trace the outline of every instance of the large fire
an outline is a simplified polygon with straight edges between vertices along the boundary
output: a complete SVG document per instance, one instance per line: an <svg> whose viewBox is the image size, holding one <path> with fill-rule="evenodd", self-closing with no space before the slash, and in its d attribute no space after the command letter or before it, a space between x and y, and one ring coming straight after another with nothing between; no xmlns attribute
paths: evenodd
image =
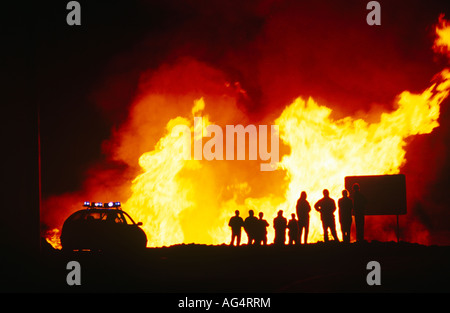
<svg viewBox="0 0 450 313"><path fill-rule="evenodd" d="M397 110L382 114L379 122L370 124L361 119L346 118L334 121L330 116L331 109L319 105L311 98L306 101L298 97L274 122L280 129L280 139L290 147L290 153L284 156L279 164L280 169L285 170L288 187L283 197L268 196L258 197L246 197L241 203L236 200L240 194L248 192L252 185L245 181L238 182L238 186L224 185L226 189L235 188L230 199L214 192L215 185L224 179L214 171L204 176L203 170L210 171L214 164L206 164L213 161L187 160L183 159L184 136L172 137L172 128L180 123L192 126L188 118L177 117L168 122L167 135L160 139L154 150L143 154L138 161L144 172L133 181L132 195L123 207L139 220L144 222L144 228L149 237L149 246L159 246L186 242L186 234L192 234L196 241L209 244L220 244L228 241L230 236L227 223L233 211L237 209L246 214L249 209L263 213L270 218L275 217L278 210L282 210L288 214L295 212L295 205L302 189L307 192L312 203L321 198L322 189L327 188L336 200L343 188L344 177L351 175L394 174L399 172L400 167L405 161L405 139L412 135L429 133L438 125L439 105L448 94L450 86L450 72L446 70L439 74L439 81L420 94L402 93L399 97ZM322 239L321 221L317 212L311 214L310 240L314 242ZM236 173L231 160L225 165L230 176ZM191 219L183 223L183 214L187 211L193 212ZM253 172L261 177L261 184L270 184L261 173ZM194 108L200 103L203 108L203 100L199 98Z"/></svg>
<svg viewBox="0 0 450 313"><path fill-rule="evenodd" d="M215 137L208 133L207 125L218 125L224 129L228 125L247 125L251 123L237 104L236 98L226 95L173 97L154 92L140 98L134 103L130 115L133 122L119 130L127 134L118 136L121 140L115 156L130 163L138 161L139 171L134 178L112 188L116 193L99 187L89 193L93 201L123 200L123 208L137 221L141 221L151 247L186 243L218 244L229 243L232 236L227 222L237 208L244 219L251 208L257 214L262 211L271 225L277 211L282 210L288 219L295 210L295 205L301 191L306 191L311 205L321 198L323 188L329 189L331 198L338 200L344 187L344 177L352 175L374 175L399 173L405 162L407 138L414 135L431 133L439 124L440 104L448 95L450 88L450 71L445 69L434 77L431 85L420 93L402 92L397 98L392 111L381 113L377 120L369 122L356 117L333 118L332 109L312 99L299 97L285 107L279 116L270 120L262 120L259 124L278 125L281 155L275 171L260 171L261 160L211 160L184 157L186 146L194 147L196 140L203 139L202 146ZM440 51L448 51L450 44L450 27L442 17L436 29L437 37L434 48ZM324 240L319 213L312 209L308 242ZM153 138L154 148L137 157L129 148L134 144L140 145L145 136ZM167 109L159 124L146 121L146 114L158 115L171 102L181 110ZM187 143L187 137L172 131L178 125L186 125L193 135ZM269 226L268 241L273 242L273 227ZM133 132L130 125L147 125ZM194 123L195 117L202 117L202 124ZM55 231L50 242L56 247ZM251 143L246 141L247 157ZM79 203L74 203L72 207L78 209ZM117 195L127 197L117 200ZM340 227L337 219L338 236ZM238 93L246 93L241 88Z"/></svg>

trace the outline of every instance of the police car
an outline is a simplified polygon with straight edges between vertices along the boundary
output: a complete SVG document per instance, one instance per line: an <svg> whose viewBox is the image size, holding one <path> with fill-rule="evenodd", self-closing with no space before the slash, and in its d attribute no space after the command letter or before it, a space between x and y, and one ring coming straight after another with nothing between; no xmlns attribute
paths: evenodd
<svg viewBox="0 0 450 313"><path fill-rule="evenodd" d="M145 233L140 227L142 223L135 223L131 217L121 209L121 202L110 202L106 203L96 202L84 202L85 209L80 210L74 213L67 218L63 225L61 233L61 242L63 250L108 250L131 249L136 250L145 248L147 243L147 238Z"/></svg>

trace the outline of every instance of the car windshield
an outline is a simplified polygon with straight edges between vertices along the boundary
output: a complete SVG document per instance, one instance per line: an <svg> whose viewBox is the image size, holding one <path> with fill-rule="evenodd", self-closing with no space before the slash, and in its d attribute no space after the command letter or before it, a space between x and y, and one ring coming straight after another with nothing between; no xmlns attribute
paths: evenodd
<svg viewBox="0 0 450 313"><path fill-rule="evenodd" d="M127 213L123 212L121 213L123 213L123 217L125 221L128 225L132 225L136 223L133 220Z"/></svg>
<svg viewBox="0 0 450 313"><path fill-rule="evenodd" d="M89 221L90 220L105 220L106 216L106 214L102 212L96 211L92 211L94 212L88 212L85 216L84 218Z"/></svg>
<svg viewBox="0 0 450 313"><path fill-rule="evenodd" d="M126 223L119 212L111 211L108 213L107 221L113 222L119 224L121 224Z"/></svg>

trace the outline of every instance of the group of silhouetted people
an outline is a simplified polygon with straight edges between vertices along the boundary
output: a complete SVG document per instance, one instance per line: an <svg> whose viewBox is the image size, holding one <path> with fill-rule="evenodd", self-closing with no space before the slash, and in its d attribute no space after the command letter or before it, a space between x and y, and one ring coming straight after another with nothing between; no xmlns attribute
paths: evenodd
<svg viewBox="0 0 450 313"><path fill-rule="evenodd" d="M235 240L238 247L240 245L241 235L241 230L243 227L248 237L248 244L267 245L267 228L270 224L262 218L264 216L262 212L259 213L259 219L254 216L254 211L252 210L249 211L249 216L244 220L239 216L240 214L239 210L235 210L235 215L230 219L229 224L232 230L232 237L230 245L233 245Z"/></svg>
<svg viewBox="0 0 450 313"><path fill-rule="evenodd" d="M289 222L283 215L283 210L278 211L277 217L273 220L273 225L275 232L274 245L284 245L286 242L286 230L288 230L288 244L301 244L302 235L304 235L303 240L303 244L307 243L309 227L309 216L311 207L308 201L306 192L302 191L296 205L296 214L292 213ZM357 183L352 186L353 191L351 199L347 190L342 190L342 198L338 199L339 216L339 220L341 227L343 242L350 243L350 234L352 222L352 215L354 215L356 230L356 242L364 241L364 221L366 200L360 191L360 187ZM262 212L259 213L259 218L255 217L253 209L249 211L249 216L244 220L239 216L240 212L236 209L235 214L229 221L229 225L232 231L232 237L230 245L240 245L241 235L241 230L243 227L248 237L248 245L267 245L267 228L270 224L265 220ZM335 201L329 195L329 190L323 189L323 197L315 203L314 208L320 213L323 229L324 239L325 243L329 241L328 234L328 228L334 240L339 241L337 236L334 212L337 210Z"/></svg>

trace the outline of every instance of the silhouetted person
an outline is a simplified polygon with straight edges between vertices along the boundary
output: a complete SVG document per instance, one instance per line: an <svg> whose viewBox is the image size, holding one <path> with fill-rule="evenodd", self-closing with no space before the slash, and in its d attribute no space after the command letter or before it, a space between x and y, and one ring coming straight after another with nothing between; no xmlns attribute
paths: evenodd
<svg viewBox="0 0 450 313"><path fill-rule="evenodd" d="M353 196L352 194L353 202L353 213L355 217L356 235L356 239L358 243L364 241L364 235L365 213L366 199L361 193L359 184L355 183L352 187L353 191Z"/></svg>
<svg viewBox="0 0 450 313"><path fill-rule="evenodd" d="M301 243L301 239L303 231L303 229L305 229L304 238L304 242L306 245L307 241L308 234L309 228L309 212L311 211L311 207L309 203L306 199L307 195L305 191L302 191L300 197L297 202L296 207L299 229L299 239L300 239L299 243Z"/></svg>
<svg viewBox="0 0 450 313"><path fill-rule="evenodd" d="M299 228L298 223L298 222L295 217L295 213L291 213L291 218L287 224L289 241L289 245L296 244L300 244Z"/></svg>
<svg viewBox="0 0 450 313"><path fill-rule="evenodd" d="M348 243L350 242L350 233L352 221L352 212L353 204L352 200L348 196L348 191L343 189L342 193L343 197L338 200L339 214L339 220L341 227L343 242Z"/></svg>
<svg viewBox="0 0 450 313"><path fill-rule="evenodd" d="M247 234L248 238L248 245L256 243L255 242L258 226L258 219L254 216L254 212L253 210L249 210L249 216L245 219L244 224L244 228Z"/></svg>
<svg viewBox="0 0 450 313"><path fill-rule="evenodd" d="M279 245L284 245L286 240L286 235L287 219L283 216L283 212L281 209L278 213L277 217L274 219L273 223L275 231L275 235L274 244Z"/></svg>
<svg viewBox="0 0 450 313"><path fill-rule="evenodd" d="M256 240L256 244L261 245L261 244L266 245L267 245L267 228L269 225L269 223L264 219L263 218L264 215L263 212L260 212L259 214L258 225L257 236Z"/></svg>
<svg viewBox="0 0 450 313"><path fill-rule="evenodd" d="M232 236L231 240L230 245L233 245L235 238L236 240L236 246L240 246L241 234L241 229L244 225L244 221L243 220L239 215L240 214L239 210L235 210L235 216L233 216L230 220L228 225L231 227L232 231Z"/></svg>
<svg viewBox="0 0 450 313"><path fill-rule="evenodd" d="M329 191L326 189L324 189L323 192L324 197L317 202L313 207L321 214L321 218L323 227L324 235L324 242L328 242L328 229L329 227L335 241L339 241L337 235L336 231L335 222L334 212L336 209L335 201L329 197Z"/></svg>

